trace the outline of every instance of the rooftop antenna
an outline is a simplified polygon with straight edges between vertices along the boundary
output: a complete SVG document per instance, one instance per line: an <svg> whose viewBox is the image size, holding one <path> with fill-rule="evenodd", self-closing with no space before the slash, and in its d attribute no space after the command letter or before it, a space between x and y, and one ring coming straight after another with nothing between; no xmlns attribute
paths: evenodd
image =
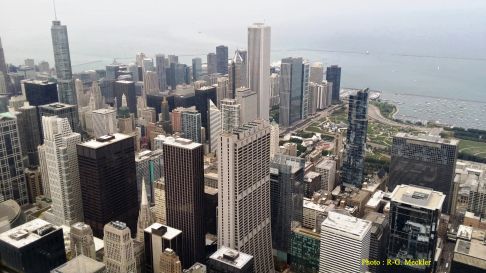
<svg viewBox="0 0 486 273"><path fill-rule="evenodd" d="M53 0L53 5L55 17L56 22L57 20L57 14L55 0Z"/></svg>

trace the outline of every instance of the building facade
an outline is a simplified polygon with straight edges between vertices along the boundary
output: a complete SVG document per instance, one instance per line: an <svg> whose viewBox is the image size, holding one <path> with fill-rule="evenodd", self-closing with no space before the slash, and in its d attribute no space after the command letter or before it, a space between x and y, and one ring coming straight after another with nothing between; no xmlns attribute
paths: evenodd
<svg viewBox="0 0 486 273"><path fill-rule="evenodd" d="M125 223L118 221L114 221L106 224L104 228L104 234L103 238L104 244L104 264L105 262L107 272L114 273L136 273L136 262L134 253L133 238L132 240L130 230Z"/></svg>
<svg viewBox="0 0 486 273"><path fill-rule="evenodd" d="M270 185L270 128L265 121L256 121L243 125L229 133L222 134L220 148L218 152L218 188L219 192L218 205L218 247L224 246L252 255L255 260L255 272L269 272L273 271L271 232Z"/></svg>
<svg viewBox="0 0 486 273"><path fill-rule="evenodd" d="M334 65L326 68L326 79L327 81L332 83L332 103L334 104L339 103L340 99L340 91L341 71L341 67Z"/></svg>
<svg viewBox="0 0 486 273"><path fill-rule="evenodd" d="M68 37L67 28L65 25L61 25L61 22L56 20L52 22L51 31L54 56L56 70L58 83L58 92L59 102L73 105L77 105L77 101L76 94L74 88L74 84L72 72L70 54Z"/></svg>

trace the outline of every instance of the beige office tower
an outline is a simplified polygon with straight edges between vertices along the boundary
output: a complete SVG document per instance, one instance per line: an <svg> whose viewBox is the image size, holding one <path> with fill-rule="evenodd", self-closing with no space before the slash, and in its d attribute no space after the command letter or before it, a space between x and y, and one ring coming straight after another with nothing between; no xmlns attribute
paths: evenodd
<svg viewBox="0 0 486 273"><path fill-rule="evenodd" d="M134 254L133 243L130 230L125 223L117 221L107 223L104 227L104 235L103 239L104 243L104 262L106 265L107 273L136 273L136 262Z"/></svg>
<svg viewBox="0 0 486 273"><path fill-rule="evenodd" d="M154 182L154 212L156 220L156 222L166 225L166 198L165 183L164 178L160 178L160 179Z"/></svg>
<svg viewBox="0 0 486 273"><path fill-rule="evenodd" d="M243 124L254 121L258 118L257 113L255 110L255 106L258 102L258 98L257 93L252 90L248 88L237 88L235 98L238 104L240 104L240 124ZM269 119L265 119L266 122Z"/></svg>
<svg viewBox="0 0 486 273"><path fill-rule="evenodd" d="M257 115L259 119L267 121L269 120L270 90L270 59L271 37L271 30L270 26L267 26L262 23L256 23L248 27L248 70L249 88L257 93L258 100L257 107Z"/></svg>
<svg viewBox="0 0 486 273"><path fill-rule="evenodd" d="M241 106L239 105L235 99L225 99L221 101L221 111L222 131L225 132L230 132L231 130L240 126L240 110Z"/></svg>
<svg viewBox="0 0 486 273"><path fill-rule="evenodd" d="M71 258L80 255L84 255L92 259L96 259L96 254L94 241L93 234L92 230L90 226L82 222L79 222L72 225L70 229L70 246Z"/></svg>
<svg viewBox="0 0 486 273"><path fill-rule="evenodd" d="M160 265L160 271L158 272L167 273L182 273L182 266L178 256L177 255L172 249L168 248L161 253L159 267Z"/></svg>
<svg viewBox="0 0 486 273"><path fill-rule="evenodd" d="M95 109L100 109L104 108L105 105L103 95L102 97L101 89L99 85L98 81L93 81L92 84L91 89L91 93L95 100Z"/></svg>
<svg viewBox="0 0 486 273"><path fill-rule="evenodd" d="M319 189L321 189L329 193L333 191L335 185L336 165L336 161L331 159L324 159L318 163L315 167L315 171L321 174L321 183Z"/></svg>
<svg viewBox="0 0 486 273"><path fill-rule="evenodd" d="M92 111L92 118L93 134L96 139L102 136L107 135L113 134L117 132L117 128L116 109L108 109L100 109Z"/></svg>
<svg viewBox="0 0 486 273"><path fill-rule="evenodd" d="M157 73L153 71L146 71L143 79L143 83L144 93L146 94L150 94L150 95L159 93L159 81Z"/></svg>
<svg viewBox="0 0 486 273"><path fill-rule="evenodd" d="M275 154L279 153L280 149L279 142L279 124L273 121L271 124L270 146L270 157L273 158Z"/></svg>
<svg viewBox="0 0 486 273"><path fill-rule="evenodd" d="M270 127L266 122L258 120L243 125L229 133L222 133L220 147L218 154L218 188L219 192L218 205L218 248L225 246L255 256L255 273L264 273L273 272L272 244L271 235L270 188Z"/></svg>
<svg viewBox="0 0 486 273"><path fill-rule="evenodd" d="M141 243L143 244L144 242L144 230L155 222L154 216L151 210L150 209L150 205L148 201L146 187L145 180L146 179L142 178L142 188L140 208L137 225L137 231L136 240Z"/></svg>
<svg viewBox="0 0 486 273"><path fill-rule="evenodd" d="M80 108L87 106L89 98L90 97L86 95L84 91L84 88L83 81L79 79L76 79L74 82L76 95L77 99L78 107L78 109L82 109Z"/></svg>
<svg viewBox="0 0 486 273"><path fill-rule="evenodd" d="M42 116L42 125L44 137L44 144L39 147L41 171L46 171L48 174L41 176L48 179L47 184L50 190L50 194L52 201L52 213L54 217L55 224L62 225L62 224L69 225L83 221L83 211L81 191L77 154L77 144L81 143L81 137L79 133L73 133L68 118L59 118L56 116Z"/></svg>
<svg viewBox="0 0 486 273"><path fill-rule="evenodd" d="M321 83L324 79L324 67L322 63L318 62L314 63L310 66L310 72L309 81L315 83Z"/></svg>
<svg viewBox="0 0 486 273"><path fill-rule="evenodd" d="M219 141L220 135L222 131L221 112L215 104L210 100L209 101L209 126L208 124L210 139L209 137L210 147L210 152L214 154L219 146Z"/></svg>
<svg viewBox="0 0 486 273"><path fill-rule="evenodd" d="M228 77L224 76L225 77L219 77L217 80L217 84L216 88L217 92L217 105L219 108L221 104L221 100L227 98L231 98L231 94L230 85Z"/></svg>
<svg viewBox="0 0 486 273"><path fill-rule="evenodd" d="M280 82L280 78L279 74L275 73L272 73L270 77L270 91L271 95L270 102L270 107L278 106L280 102L280 98L279 96L280 94L279 89L280 85L279 80Z"/></svg>

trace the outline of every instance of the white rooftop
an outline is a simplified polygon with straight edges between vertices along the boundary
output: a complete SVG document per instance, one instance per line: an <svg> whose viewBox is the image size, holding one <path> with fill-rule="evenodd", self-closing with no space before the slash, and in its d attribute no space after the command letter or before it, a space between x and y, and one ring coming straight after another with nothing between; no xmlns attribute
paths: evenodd
<svg viewBox="0 0 486 273"><path fill-rule="evenodd" d="M162 237L167 240L171 240L178 236L182 233L182 231L168 226L163 225L159 223L155 223L145 229L145 233L146 232L152 233L152 229L158 229L164 226L168 229L167 230L165 234Z"/></svg>
<svg viewBox="0 0 486 273"><path fill-rule="evenodd" d="M117 111L115 109L103 108L101 109L93 110L92 113L102 114L113 113Z"/></svg>
<svg viewBox="0 0 486 273"><path fill-rule="evenodd" d="M325 212L328 208L328 206L314 203L313 201L307 198L304 198L303 203L303 208L314 210L321 212Z"/></svg>
<svg viewBox="0 0 486 273"><path fill-rule="evenodd" d="M97 149L108 145L131 137L133 136L119 133L115 133L112 135L108 136L103 136L99 138L90 140L86 142L79 144L79 145L94 149ZM111 138L110 140L111 136L113 136L112 140Z"/></svg>
<svg viewBox="0 0 486 273"><path fill-rule="evenodd" d="M410 185L399 185L395 187L395 188L390 197L392 202L396 202L413 206L427 209L432 210L441 210L445 199L445 195L443 193L426 188Z"/></svg>
<svg viewBox="0 0 486 273"><path fill-rule="evenodd" d="M95 273L102 272L103 269L105 269L105 264L97 261L81 254L69 261L53 270L52 273L77 273L81 272L86 273Z"/></svg>
<svg viewBox="0 0 486 273"><path fill-rule="evenodd" d="M61 228L53 225L48 222L38 218L17 227L0 234L0 240L13 246L17 248L21 248L34 242L55 230L59 230ZM47 231L47 232L43 234L42 231ZM53 229L49 231L49 228Z"/></svg>
<svg viewBox="0 0 486 273"><path fill-rule="evenodd" d="M372 225L373 224L369 221L346 215L336 212L330 211L327 218L322 222L322 229L326 229L332 231L330 232L341 234L348 237L352 237L359 240L362 240L364 236L368 233Z"/></svg>
<svg viewBox="0 0 486 273"><path fill-rule="evenodd" d="M456 139L446 139L441 137L437 135L428 135L424 134L418 135L414 135L402 132L396 133L396 137L406 138L408 139L426 142L436 143L441 144L458 145L459 141Z"/></svg>
<svg viewBox="0 0 486 273"><path fill-rule="evenodd" d="M194 149L199 147L203 145L202 144L195 142L189 139L181 138L167 137L164 142L163 144L182 148L187 149Z"/></svg>
<svg viewBox="0 0 486 273"><path fill-rule="evenodd" d="M221 246L217 251L210 256L210 259L216 260L223 263L230 265L233 267L241 269L242 268L249 262L253 259L253 256L225 247L226 246Z"/></svg>

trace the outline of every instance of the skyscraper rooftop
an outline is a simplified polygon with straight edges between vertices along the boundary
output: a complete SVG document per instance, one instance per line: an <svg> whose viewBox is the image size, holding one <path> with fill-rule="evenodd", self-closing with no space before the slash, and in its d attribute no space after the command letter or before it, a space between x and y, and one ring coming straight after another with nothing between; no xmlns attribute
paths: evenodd
<svg viewBox="0 0 486 273"><path fill-rule="evenodd" d="M398 185L392 193L391 196L391 200L395 202L402 203L432 210L441 209L445 199L445 194L431 189L421 187L412 185Z"/></svg>
<svg viewBox="0 0 486 273"><path fill-rule="evenodd" d="M331 211L326 219L322 224L322 229L327 228L332 229L334 233L339 233L344 236L351 237L361 240L368 232L371 227L371 222L369 221L346 215L336 212Z"/></svg>

